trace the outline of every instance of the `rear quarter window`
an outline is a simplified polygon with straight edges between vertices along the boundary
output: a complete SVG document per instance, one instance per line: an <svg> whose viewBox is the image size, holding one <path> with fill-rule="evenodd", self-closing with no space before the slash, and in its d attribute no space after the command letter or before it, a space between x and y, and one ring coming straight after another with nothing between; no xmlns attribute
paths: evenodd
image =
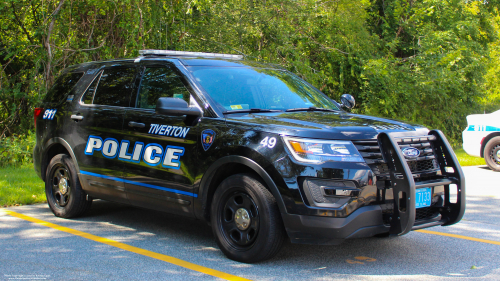
<svg viewBox="0 0 500 281"><path fill-rule="evenodd" d="M94 80L87 90L82 99L83 104L90 104L114 106L127 107L129 106L133 85L137 70L133 67L125 68L112 68L104 69Z"/></svg>
<svg viewBox="0 0 500 281"><path fill-rule="evenodd" d="M45 104L53 106L59 104L64 101L70 92L85 73L81 72L77 72L75 73L66 73L61 75L50 89L45 97L44 102Z"/></svg>

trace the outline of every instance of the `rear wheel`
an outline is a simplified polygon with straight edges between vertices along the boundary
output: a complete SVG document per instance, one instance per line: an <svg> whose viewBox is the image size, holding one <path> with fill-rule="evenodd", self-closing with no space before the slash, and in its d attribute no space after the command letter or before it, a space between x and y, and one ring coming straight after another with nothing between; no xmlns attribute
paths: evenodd
<svg viewBox="0 0 500 281"><path fill-rule="evenodd" d="M214 234L221 250L228 258L245 263L252 263L269 259L276 255L282 246L285 236L284 228L279 210L275 199L259 180L248 174L238 174L229 177L222 182L215 192L211 207L211 222Z"/></svg>
<svg viewBox="0 0 500 281"><path fill-rule="evenodd" d="M484 149L484 158L487 164L492 170L496 171L500 171L500 136L493 138L489 140Z"/></svg>
<svg viewBox="0 0 500 281"><path fill-rule="evenodd" d="M56 216L66 218L76 217L83 214L89 210L92 202L91 199L86 200L86 194L82 189L77 174L76 169L71 158L65 154L58 154L52 158L47 169L45 188L46 195L49 207Z"/></svg>

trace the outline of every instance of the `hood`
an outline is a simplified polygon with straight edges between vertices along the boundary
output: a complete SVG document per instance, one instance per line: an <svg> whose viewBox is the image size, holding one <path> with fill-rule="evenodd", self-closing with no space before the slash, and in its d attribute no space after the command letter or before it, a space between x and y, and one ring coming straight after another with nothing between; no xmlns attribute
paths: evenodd
<svg viewBox="0 0 500 281"><path fill-rule="evenodd" d="M338 111L340 112L288 112L227 115L226 119L228 126L248 126L248 129L264 131L285 135L314 138L327 139L347 139L352 140L371 139L376 138L379 132L391 132L396 136L425 135L429 132L425 127L393 120L363 115L354 114Z"/></svg>

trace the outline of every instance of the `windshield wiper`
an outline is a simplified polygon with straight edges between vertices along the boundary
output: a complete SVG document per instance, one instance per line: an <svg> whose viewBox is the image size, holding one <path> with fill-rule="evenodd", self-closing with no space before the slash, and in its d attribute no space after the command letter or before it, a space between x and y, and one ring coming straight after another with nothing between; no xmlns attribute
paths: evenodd
<svg viewBox="0 0 500 281"><path fill-rule="evenodd" d="M282 112L282 110L265 109L255 108L250 108L252 109L247 109L228 111L224 111L223 114L228 114L245 113L253 113L270 112Z"/></svg>
<svg viewBox="0 0 500 281"><path fill-rule="evenodd" d="M337 110L330 109L324 108L313 107L309 107L307 108L297 108L287 109L286 112L290 112L305 111L323 111L332 112L336 112Z"/></svg>

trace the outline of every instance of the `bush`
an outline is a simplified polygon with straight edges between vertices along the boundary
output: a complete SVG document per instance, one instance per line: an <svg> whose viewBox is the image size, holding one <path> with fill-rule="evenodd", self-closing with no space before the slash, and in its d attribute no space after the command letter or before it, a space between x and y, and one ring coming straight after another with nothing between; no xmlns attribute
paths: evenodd
<svg viewBox="0 0 500 281"><path fill-rule="evenodd" d="M24 164L32 163L33 148L34 148L36 141L35 134L28 130L28 133L24 135L14 135L10 137L0 140L0 167L13 166L20 166Z"/></svg>

